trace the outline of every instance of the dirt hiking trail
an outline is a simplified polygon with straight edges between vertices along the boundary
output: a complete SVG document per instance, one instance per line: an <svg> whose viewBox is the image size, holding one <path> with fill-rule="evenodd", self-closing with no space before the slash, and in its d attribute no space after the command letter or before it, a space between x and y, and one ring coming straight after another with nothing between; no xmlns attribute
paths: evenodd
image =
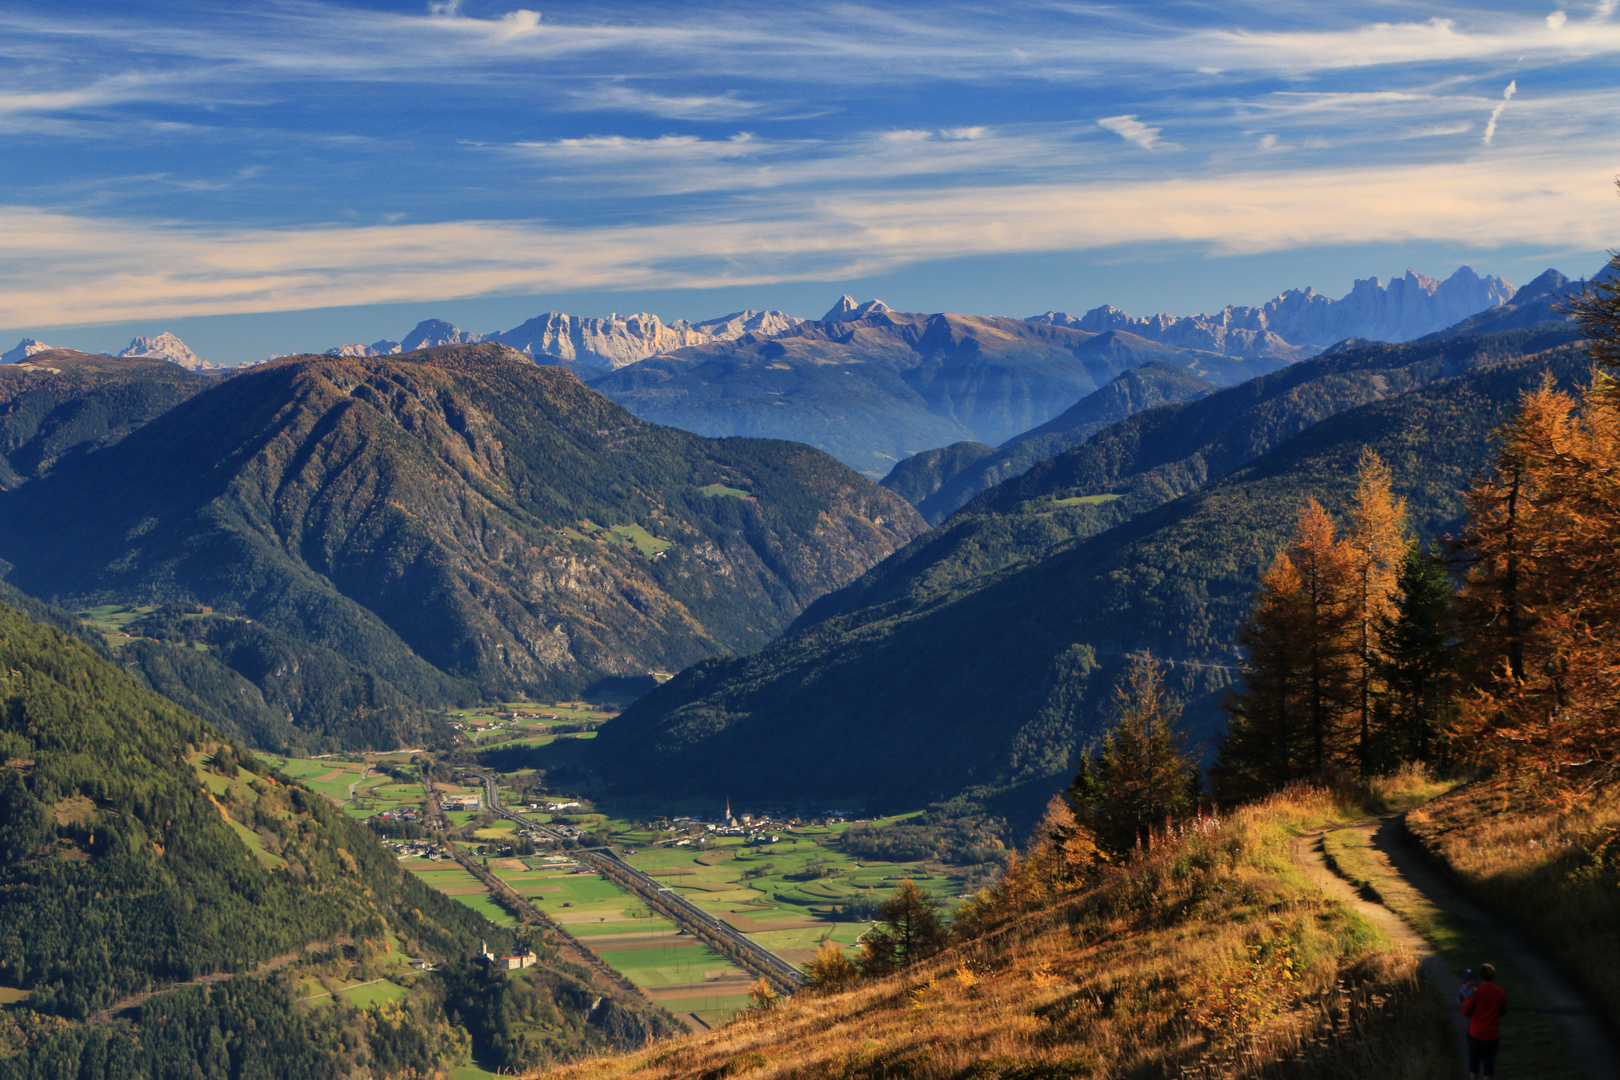
<svg viewBox="0 0 1620 1080"><path fill-rule="evenodd" d="M1430 941L1392 907L1409 913L1424 904L1447 916L1488 946L1469 967L1488 961L1518 970L1515 974L1532 989L1532 1001L1516 994L1503 1023L1502 1080L1541 1079L1545 1072L1509 1069L1518 1018L1536 1014L1552 1018L1559 1054L1572 1072L1557 1072L1597 1080L1611 1080L1620 1075L1620 1059L1600 1013L1587 995L1563 976L1549 958L1523 931L1471 901L1429 864L1408 837L1401 816L1395 815L1307 833L1294 840L1293 857L1313 882L1385 932L1391 940L1415 954L1452 1023L1458 1056L1458 1077L1466 1077L1466 1019L1461 1016L1455 993L1462 979ZM1359 885L1336 873L1324 844L1328 834L1357 833L1371 866L1356 869Z"/></svg>

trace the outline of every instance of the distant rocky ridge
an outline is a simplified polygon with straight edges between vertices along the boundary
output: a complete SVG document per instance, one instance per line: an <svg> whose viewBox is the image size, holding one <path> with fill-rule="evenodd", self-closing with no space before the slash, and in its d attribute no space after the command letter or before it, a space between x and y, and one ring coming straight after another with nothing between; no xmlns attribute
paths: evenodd
<svg viewBox="0 0 1620 1080"><path fill-rule="evenodd" d="M0 354L0 363L16 363L21 362L38 353L50 351L52 347L36 339L24 338L15 347Z"/></svg>
<svg viewBox="0 0 1620 1080"><path fill-rule="evenodd" d="M1384 286L1377 277L1357 280L1350 293L1337 301L1307 288L1289 290L1260 307L1228 306L1217 313L1188 316L1156 315L1140 319L1106 304L1077 317L1061 312L1050 312L1030 319L1093 332L1123 330L1160 343L1241 356L1273 356L1297 359L1311 356L1336 343L1352 337L1391 342L1410 341L1455 324L1478 313L1511 301L1517 289L1498 276L1480 277L1471 267L1462 266L1444 281L1408 270L1405 275Z"/></svg>
<svg viewBox="0 0 1620 1080"><path fill-rule="evenodd" d="M142 357L166 360L192 371L214 370L215 365L201 359L174 334L165 331L154 337L138 336L132 339L130 345L115 355L120 358Z"/></svg>
<svg viewBox="0 0 1620 1080"><path fill-rule="evenodd" d="M610 372L660 353L687 346L734 340L748 333L770 338L807 321L778 311L744 311L696 323L681 319L666 325L654 314L642 312L624 316L613 313L604 318L577 316L553 311L531 319L510 330L481 334L466 332L449 323L435 319L422 321L400 342L385 340L366 345L357 342L326 350L327 355L361 357L393 355L437 346L489 342L500 343L537 359L544 358L600 372Z"/></svg>

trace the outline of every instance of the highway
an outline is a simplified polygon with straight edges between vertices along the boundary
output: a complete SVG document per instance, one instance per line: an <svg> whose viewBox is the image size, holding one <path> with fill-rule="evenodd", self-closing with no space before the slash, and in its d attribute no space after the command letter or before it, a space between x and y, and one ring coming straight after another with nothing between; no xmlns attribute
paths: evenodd
<svg viewBox="0 0 1620 1080"><path fill-rule="evenodd" d="M808 980L803 971L627 862L612 848L578 848L574 853L589 865L631 891L694 936L719 946L719 950L747 970L788 991L802 987ZM487 773L469 773L484 782L486 805L490 811L544 835L561 845L566 838L545 826L528 820L506 809L500 804L495 778Z"/></svg>

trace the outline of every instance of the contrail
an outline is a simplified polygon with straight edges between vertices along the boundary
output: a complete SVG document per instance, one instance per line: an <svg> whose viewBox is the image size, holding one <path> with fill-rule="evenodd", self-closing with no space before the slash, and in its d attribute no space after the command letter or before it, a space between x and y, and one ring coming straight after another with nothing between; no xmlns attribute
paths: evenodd
<svg viewBox="0 0 1620 1080"><path fill-rule="evenodd" d="M1503 93L1503 99L1495 107L1490 116L1484 132L1483 145L1491 145L1496 129L1497 123L1507 103L1516 94L1516 79L1508 84Z"/></svg>

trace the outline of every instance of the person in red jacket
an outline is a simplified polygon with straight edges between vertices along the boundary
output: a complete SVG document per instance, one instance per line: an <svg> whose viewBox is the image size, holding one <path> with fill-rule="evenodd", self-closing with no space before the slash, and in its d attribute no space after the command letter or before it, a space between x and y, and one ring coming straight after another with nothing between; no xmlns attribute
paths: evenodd
<svg viewBox="0 0 1620 1080"><path fill-rule="evenodd" d="M1473 995L1462 1002L1461 1012L1470 1018L1468 1033L1469 1071L1471 1077L1477 1080L1482 1076L1487 1080L1494 1077L1499 1038L1498 1022L1508 1011L1507 995L1496 983L1494 966L1488 963L1479 968L1480 985Z"/></svg>

